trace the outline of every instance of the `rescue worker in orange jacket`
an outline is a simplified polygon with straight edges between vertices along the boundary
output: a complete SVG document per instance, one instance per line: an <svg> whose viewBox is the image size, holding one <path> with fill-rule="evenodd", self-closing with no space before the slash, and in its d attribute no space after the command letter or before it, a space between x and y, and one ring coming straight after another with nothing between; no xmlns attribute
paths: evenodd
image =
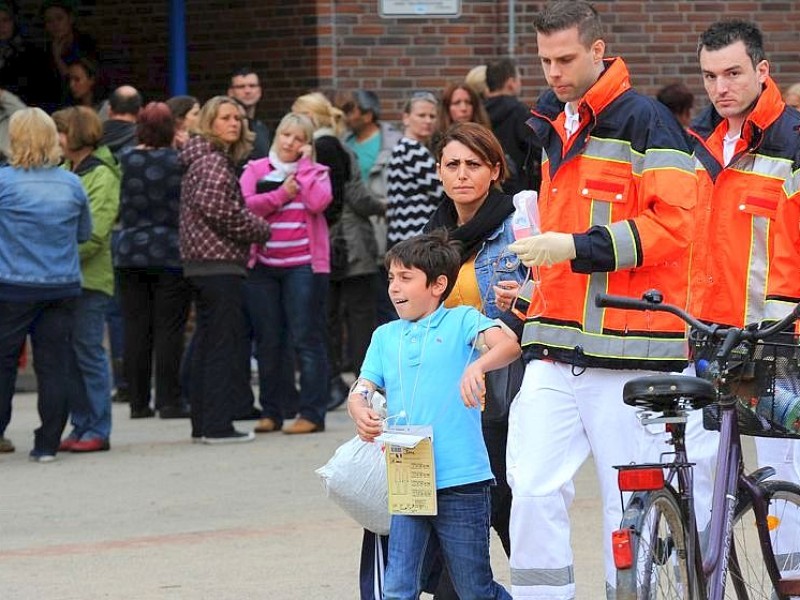
<svg viewBox="0 0 800 600"><path fill-rule="evenodd" d="M793 160L800 148L800 114L785 105L778 88L770 76L761 33L755 24L745 21L722 21L713 24L701 34L698 53L704 85L711 103L692 123L689 129L698 177L698 199L695 242L693 246L689 311L706 322L738 327L765 319L783 316L779 291L775 303L769 301L768 284L773 284L773 255L777 242L776 232L781 222L775 218L784 200L782 189L785 183L791 187ZM705 431L698 414L691 416L687 430L687 446L690 460L694 463L694 495L698 526L702 529L710 518L710 502L719 435ZM778 479L800 482L800 449L793 440L756 437L758 466L773 465ZM800 260L794 260L793 280L800 281Z"/></svg>
<svg viewBox="0 0 800 600"><path fill-rule="evenodd" d="M605 571L608 595L612 598L616 575L610 548L611 531L620 525L621 507L614 465L630 463L638 458L646 437L633 409L622 403L622 387L627 380L644 372L681 370L688 360L685 326L675 317L596 308L593 300L598 291L638 297L651 288L659 288L670 303L686 306L689 275L689 250L696 197L696 177L684 133L666 107L632 90L626 66L620 58L604 59L605 46L600 20L594 8L584 1L560 1L549 5L534 18L539 55L550 90L543 95L528 122L544 152L540 207L542 234L516 241L509 248L541 274L540 293L531 298L521 337L528 363L521 391L511 407L507 456L508 479L513 491L511 522L511 578L513 598L573 598L575 593L568 510L574 493L573 477L590 452L595 458L603 501Z"/></svg>

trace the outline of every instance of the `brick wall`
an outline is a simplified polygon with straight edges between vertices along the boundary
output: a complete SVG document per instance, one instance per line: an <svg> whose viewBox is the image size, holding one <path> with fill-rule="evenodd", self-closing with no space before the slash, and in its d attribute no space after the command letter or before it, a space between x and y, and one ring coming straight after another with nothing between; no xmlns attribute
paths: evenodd
<svg viewBox="0 0 800 600"><path fill-rule="evenodd" d="M241 64L252 64L261 75L265 95L260 108L261 115L274 125L298 94L319 88L334 97L354 87L367 87L381 94L387 119L396 119L405 97L411 89L441 89L448 81L461 79L472 66L509 54L509 0L462 0L462 15L456 19L423 18L383 19L378 15L378 0L341 0L247 1L186 0L189 80L189 92L203 99L226 91L230 70ZM683 79L705 103L695 53L696 36L712 21L724 17L754 18L764 31L773 74L781 87L800 80L800 1L730 1L598 0L595 4L607 23L607 54L623 56L629 64L635 86L644 93L653 93L662 85ZM167 0L98 0L82 6L79 17L84 29L96 36L106 57L112 82L130 81L151 97L164 97L167 92ZM542 2L518 0L514 3L515 15L513 54L520 66L524 81L523 100L533 102L544 84L536 56L535 37L530 26L531 15L540 9ZM33 38L42 37L35 16L39 2L19 1Z"/></svg>

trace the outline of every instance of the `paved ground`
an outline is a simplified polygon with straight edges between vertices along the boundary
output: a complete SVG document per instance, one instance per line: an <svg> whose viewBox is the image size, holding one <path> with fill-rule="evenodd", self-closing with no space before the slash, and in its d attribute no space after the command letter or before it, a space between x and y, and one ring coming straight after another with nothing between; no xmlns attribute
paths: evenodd
<svg viewBox="0 0 800 600"><path fill-rule="evenodd" d="M110 452L83 455L63 454L52 464L34 464L27 457L37 420L34 394L24 392L15 396L13 420L7 434L17 445L17 453L0 456L0 600L73 600L227 599L332 600L357 598L356 584L361 531L325 495L314 469L324 464L339 444L353 436L352 424L341 408L329 415L325 433L304 436L260 435L254 443L211 447L189 443L189 421L152 419L131 421L124 405L114 405L114 430ZM587 464L580 473L573 510L579 599L602 598L602 566L594 551L600 541L599 512L593 468ZM498 580L508 583L508 565L498 542L493 544L493 562Z"/></svg>

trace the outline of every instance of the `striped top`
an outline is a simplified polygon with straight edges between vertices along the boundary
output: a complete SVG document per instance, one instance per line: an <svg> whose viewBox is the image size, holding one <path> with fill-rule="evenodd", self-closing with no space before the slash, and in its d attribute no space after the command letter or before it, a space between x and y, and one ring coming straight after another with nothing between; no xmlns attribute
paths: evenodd
<svg viewBox="0 0 800 600"><path fill-rule="evenodd" d="M386 215L388 228L387 247L392 246L419 233L435 211L443 196L443 189L437 175L435 160L430 151L418 141L403 137L393 150L388 169L388 180L387 187L388 205Z"/></svg>
<svg viewBox="0 0 800 600"><path fill-rule="evenodd" d="M306 217L306 209L299 196L285 204L269 218L272 234L257 257L258 262L267 266L285 268L311 264L311 254Z"/></svg>

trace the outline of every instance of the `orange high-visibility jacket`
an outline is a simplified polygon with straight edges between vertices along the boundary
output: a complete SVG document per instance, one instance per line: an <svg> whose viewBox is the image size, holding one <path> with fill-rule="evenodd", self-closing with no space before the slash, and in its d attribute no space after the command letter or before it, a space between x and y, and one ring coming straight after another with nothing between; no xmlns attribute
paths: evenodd
<svg viewBox="0 0 800 600"><path fill-rule="evenodd" d="M732 159L726 167L723 162L723 140L729 125L710 105L693 123L690 132L694 145L699 192L691 274L690 312L705 321L738 327L765 319L769 266L773 255L775 222L784 183L791 174L793 158L798 150L800 139L797 129L800 124L800 114L786 106L775 83L769 77L754 107L746 119ZM796 268L794 279L800 278L800 268Z"/></svg>
<svg viewBox="0 0 800 600"><path fill-rule="evenodd" d="M542 231L574 233L577 259L541 269L541 301L534 296L527 312L522 339L527 358L547 358L579 366L665 370L680 370L687 360L686 329L682 321L671 315L595 308L594 297L599 292L636 297L653 288L662 291L666 302L686 307L689 275L689 250L693 226L692 215L696 201L696 178L687 141L677 122L665 107L631 89L627 68L621 58L606 59L605 71L579 102L579 130L567 140L564 128L564 106L550 90L543 95L528 123L544 150L543 177L539 203Z"/></svg>

